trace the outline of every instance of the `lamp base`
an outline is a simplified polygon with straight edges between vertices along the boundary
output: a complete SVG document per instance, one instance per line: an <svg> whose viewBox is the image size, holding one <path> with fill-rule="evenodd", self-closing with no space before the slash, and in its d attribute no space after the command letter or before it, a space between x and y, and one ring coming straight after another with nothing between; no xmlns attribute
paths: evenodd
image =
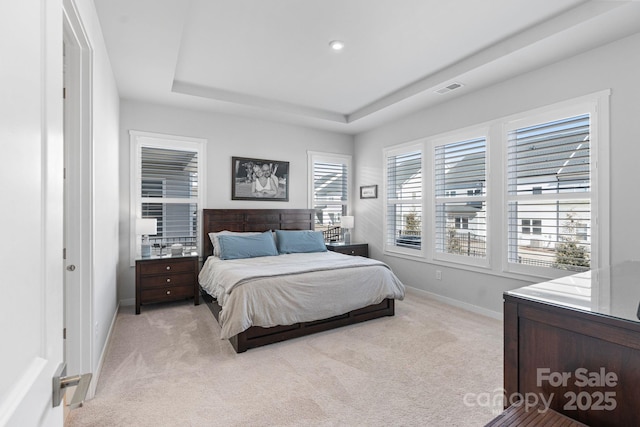
<svg viewBox="0 0 640 427"><path fill-rule="evenodd" d="M349 231L345 231L344 234L344 243L346 244L350 244L351 242L351 236Z"/></svg>
<svg viewBox="0 0 640 427"><path fill-rule="evenodd" d="M141 247L141 255L143 258L147 258L151 256L151 245L147 244L142 244Z"/></svg>

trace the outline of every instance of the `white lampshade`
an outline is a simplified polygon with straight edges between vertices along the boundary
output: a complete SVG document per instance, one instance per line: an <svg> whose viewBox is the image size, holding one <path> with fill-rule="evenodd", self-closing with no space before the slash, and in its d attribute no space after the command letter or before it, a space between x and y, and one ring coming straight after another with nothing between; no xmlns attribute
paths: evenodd
<svg viewBox="0 0 640 427"><path fill-rule="evenodd" d="M136 234L141 235L157 235L157 219L153 218L136 218Z"/></svg>
<svg viewBox="0 0 640 427"><path fill-rule="evenodd" d="M342 228L351 229L354 227L354 217L352 216L342 216L341 219L341 226Z"/></svg>

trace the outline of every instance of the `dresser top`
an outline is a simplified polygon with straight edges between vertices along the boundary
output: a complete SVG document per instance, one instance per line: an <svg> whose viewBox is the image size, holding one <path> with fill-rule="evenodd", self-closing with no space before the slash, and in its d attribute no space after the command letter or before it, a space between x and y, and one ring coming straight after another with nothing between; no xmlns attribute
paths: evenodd
<svg viewBox="0 0 640 427"><path fill-rule="evenodd" d="M639 315L640 293L640 261L628 261L609 268L584 272L508 291L504 294L515 297L562 306L640 323Z"/></svg>

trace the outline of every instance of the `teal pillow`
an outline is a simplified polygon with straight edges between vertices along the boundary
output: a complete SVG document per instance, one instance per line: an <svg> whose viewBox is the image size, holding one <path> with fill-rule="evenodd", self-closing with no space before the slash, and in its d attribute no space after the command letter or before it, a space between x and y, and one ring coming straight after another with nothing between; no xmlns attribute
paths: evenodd
<svg viewBox="0 0 640 427"><path fill-rule="evenodd" d="M276 230L277 249L280 254L301 253L323 252L327 251L322 232L318 231L300 230L287 231L283 230Z"/></svg>
<svg viewBox="0 0 640 427"><path fill-rule="evenodd" d="M220 258L224 260L239 259L266 256L276 256L278 253L271 230L255 235L246 236L244 235L220 235L217 237L220 249Z"/></svg>

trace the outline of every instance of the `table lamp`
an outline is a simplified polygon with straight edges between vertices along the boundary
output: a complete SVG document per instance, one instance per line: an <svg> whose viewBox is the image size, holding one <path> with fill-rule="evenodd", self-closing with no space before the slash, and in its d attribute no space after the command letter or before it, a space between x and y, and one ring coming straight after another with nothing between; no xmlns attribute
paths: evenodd
<svg viewBox="0 0 640 427"><path fill-rule="evenodd" d="M354 217L352 216L342 216L341 219L341 227L345 229L344 236L344 243L346 244L350 244L351 242L351 238L350 231L354 226Z"/></svg>
<svg viewBox="0 0 640 427"><path fill-rule="evenodd" d="M149 235L157 235L157 219L153 218L136 218L136 234L140 235L142 236L141 247L141 257L151 257L151 246L149 242Z"/></svg>

